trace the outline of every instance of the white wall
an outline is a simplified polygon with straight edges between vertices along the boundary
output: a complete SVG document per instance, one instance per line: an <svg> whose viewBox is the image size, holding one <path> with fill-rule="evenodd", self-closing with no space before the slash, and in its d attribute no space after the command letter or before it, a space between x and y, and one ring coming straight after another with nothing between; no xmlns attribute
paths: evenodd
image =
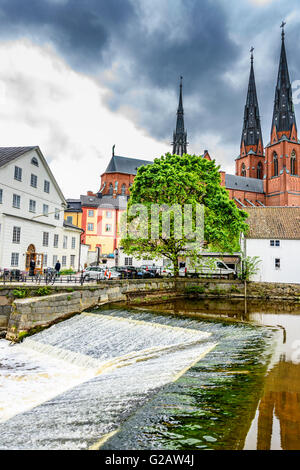
<svg viewBox="0 0 300 470"><path fill-rule="evenodd" d="M259 273L252 278L253 281L287 283L300 283L300 240L280 240L280 247L270 247L270 239L246 239L245 243L246 249L246 256L258 256L262 261L260 265ZM280 259L280 269L275 269L275 260L276 258Z"/></svg>
<svg viewBox="0 0 300 470"><path fill-rule="evenodd" d="M37 253L47 254L47 267L53 267L53 256L57 256L62 264L62 257L66 255L66 265L62 267L68 269L71 265L71 255L75 257L74 268L78 269L80 242L80 231L63 227L65 200L57 187L52 175L49 171L42 158L36 150L32 150L14 160L8 164L0 168L0 188L3 192L2 202L0 206L0 223L1 227L0 238L0 268L17 269L25 270L26 254L29 245L34 244ZM13 227L21 227L20 243L13 243ZM21 199L20 209L13 208L13 194L19 195ZM11 253L19 253L19 259L18 266L11 266ZM14 178L15 166L22 168L22 180L18 181ZM37 189L30 185L31 174L37 175ZM29 200L36 201L36 213L29 211ZM49 233L49 241L48 246L43 246L43 232ZM44 191L44 180L50 181L50 193ZM43 204L49 205L49 217L43 215ZM54 247L54 234L59 235L58 247ZM67 248L63 248L63 236L68 236ZM30 163L33 157L37 158L39 165L38 167ZM55 218L55 209L59 210L59 218ZM72 240L75 236L75 248L72 248Z"/></svg>

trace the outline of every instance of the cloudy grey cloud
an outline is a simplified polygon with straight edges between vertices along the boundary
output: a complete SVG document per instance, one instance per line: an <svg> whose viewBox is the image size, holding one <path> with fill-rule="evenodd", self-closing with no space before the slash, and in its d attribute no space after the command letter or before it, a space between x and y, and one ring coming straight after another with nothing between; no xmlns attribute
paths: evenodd
<svg viewBox="0 0 300 470"><path fill-rule="evenodd" d="M26 36L39 43L51 42L72 68L101 80L110 91L106 103L112 109L128 115L136 124L158 139L170 140L175 123L179 76L184 75L184 99L186 122L191 148L193 140L199 141L206 134L216 135L226 145L237 148L235 155L224 154L224 159L227 163L238 154L249 70L249 47L255 45L255 70L265 144L268 140L280 47L280 23L283 18L289 18L287 41L291 79L300 79L300 64L297 59L300 47L299 34L300 15L297 1L276 0L260 5L258 1L218 0L65 0L0 0L0 38L12 38ZM210 142L203 141L203 147L197 151L210 147Z"/></svg>

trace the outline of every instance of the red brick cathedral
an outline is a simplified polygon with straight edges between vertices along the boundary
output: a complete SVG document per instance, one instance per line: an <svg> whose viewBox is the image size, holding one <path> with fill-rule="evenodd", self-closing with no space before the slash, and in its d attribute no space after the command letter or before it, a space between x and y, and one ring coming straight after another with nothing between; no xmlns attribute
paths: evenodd
<svg viewBox="0 0 300 470"><path fill-rule="evenodd" d="M270 141L264 149L258 101L256 90L253 60L253 47L251 51L251 63L248 90L244 114L240 153L236 160L236 175L227 174L221 170L221 177L222 183L229 191L230 196L240 208L251 206L300 206L300 143L297 137L297 129L285 45L284 22L282 26L281 51L278 75L275 93L275 98ZM153 163L148 161L113 155L106 170L102 176L101 187L97 196L128 196L130 187L139 166ZM184 114L182 94L182 76L180 86L179 103L177 113L176 129L173 135L173 154L182 155L187 152L187 133L184 126ZM205 151L202 158L210 159L209 153Z"/></svg>
<svg viewBox="0 0 300 470"><path fill-rule="evenodd" d="M300 143L297 137L297 128L292 96L292 90L289 75L285 44L284 22L282 26L282 39L280 60L275 95L270 141L264 149L260 121L259 107L256 90L253 61L253 48L251 52L251 65L249 83L244 115L240 154L236 161L236 176L225 175L225 183L230 192L231 197L236 201L239 206L259 205L272 206L300 206L300 178L298 174L300 160ZM245 178L243 182L240 178Z"/></svg>

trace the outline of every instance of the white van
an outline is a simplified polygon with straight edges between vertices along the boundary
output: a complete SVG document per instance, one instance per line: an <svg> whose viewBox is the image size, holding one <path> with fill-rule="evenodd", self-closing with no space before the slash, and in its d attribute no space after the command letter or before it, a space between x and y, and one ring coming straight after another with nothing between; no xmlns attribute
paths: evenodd
<svg viewBox="0 0 300 470"><path fill-rule="evenodd" d="M213 258L207 259L207 258L197 263L188 263L188 266L184 268L180 268L179 272L179 276L184 277L184 276L191 277L218 277L231 279L235 279L237 276L235 270L230 268L222 261L218 259Z"/></svg>

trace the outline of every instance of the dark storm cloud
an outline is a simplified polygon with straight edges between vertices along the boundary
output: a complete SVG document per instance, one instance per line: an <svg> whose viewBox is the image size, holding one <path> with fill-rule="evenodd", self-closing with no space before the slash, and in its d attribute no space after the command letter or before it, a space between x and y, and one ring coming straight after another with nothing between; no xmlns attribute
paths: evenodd
<svg viewBox="0 0 300 470"><path fill-rule="evenodd" d="M73 66L82 71L86 68L90 70L95 70L103 52L108 45L110 38L115 30L120 33L134 13L130 0L0 0L0 36L13 38L27 36L39 42L51 41L71 64Z"/></svg>
<svg viewBox="0 0 300 470"><path fill-rule="evenodd" d="M241 69L241 59L247 57L250 46L255 45L255 61L257 84L265 143L268 139L280 47L280 21L299 8L296 0L275 0L263 6L256 6L253 1L227 0L87 0L0 0L0 38L28 37L39 43L51 42L74 69L99 77L110 91L106 103L112 110L124 113L129 109L136 125L146 129L149 134L160 139L170 140L175 124L179 76L184 75L184 98L186 125L191 146L193 141L207 133L217 135L225 145L236 146L236 155L226 157L228 162L238 154L250 63L246 59ZM300 53L299 18L290 22L288 34L290 71L292 79L300 79L300 63L296 58ZM210 147L210 142L203 142L202 149L192 149L197 152ZM273 57L265 68L267 56ZM235 77L235 85L230 81L229 76Z"/></svg>

